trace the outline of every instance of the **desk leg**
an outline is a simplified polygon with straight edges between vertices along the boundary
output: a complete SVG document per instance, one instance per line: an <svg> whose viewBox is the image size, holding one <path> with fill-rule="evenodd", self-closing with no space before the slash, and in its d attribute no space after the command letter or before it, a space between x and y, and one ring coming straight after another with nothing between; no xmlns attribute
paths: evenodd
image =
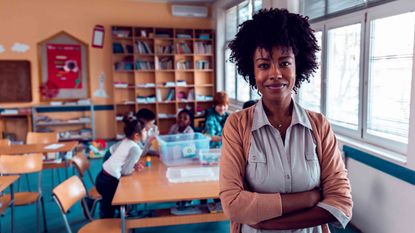
<svg viewBox="0 0 415 233"><path fill-rule="evenodd" d="M11 184L10 187L11 203L11 232L14 233L14 195L13 184Z"/></svg>
<svg viewBox="0 0 415 233"><path fill-rule="evenodd" d="M121 213L121 229L122 227L121 231L122 229L121 233L126 233L126 226L125 211L125 207L123 204L120 209Z"/></svg>

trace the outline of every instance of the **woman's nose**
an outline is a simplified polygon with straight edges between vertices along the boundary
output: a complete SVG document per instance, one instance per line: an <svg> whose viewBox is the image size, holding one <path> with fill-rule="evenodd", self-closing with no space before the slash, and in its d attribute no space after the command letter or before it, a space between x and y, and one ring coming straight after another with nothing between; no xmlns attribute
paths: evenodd
<svg viewBox="0 0 415 233"><path fill-rule="evenodd" d="M271 66L270 73L270 77L273 78L282 78L282 74L280 70L278 65L276 64L272 64Z"/></svg>

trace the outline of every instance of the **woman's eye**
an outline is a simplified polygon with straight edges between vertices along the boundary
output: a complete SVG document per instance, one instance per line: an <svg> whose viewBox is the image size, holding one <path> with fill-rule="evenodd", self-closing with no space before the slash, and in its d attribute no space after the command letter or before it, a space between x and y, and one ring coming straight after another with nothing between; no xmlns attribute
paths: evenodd
<svg viewBox="0 0 415 233"><path fill-rule="evenodd" d="M258 67L260 69L268 69L269 68L269 64L265 63L261 63L263 64L259 64Z"/></svg>
<svg viewBox="0 0 415 233"><path fill-rule="evenodd" d="M291 63L287 61L283 62L281 62L280 65L282 67L287 67L291 65Z"/></svg>

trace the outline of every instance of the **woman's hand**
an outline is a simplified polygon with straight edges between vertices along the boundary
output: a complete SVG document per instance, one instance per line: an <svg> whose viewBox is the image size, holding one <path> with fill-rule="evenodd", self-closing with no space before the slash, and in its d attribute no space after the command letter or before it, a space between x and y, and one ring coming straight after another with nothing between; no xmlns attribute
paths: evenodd
<svg viewBox="0 0 415 233"><path fill-rule="evenodd" d="M134 169L137 171L141 171L144 167L144 166L141 162L137 162L134 166Z"/></svg>

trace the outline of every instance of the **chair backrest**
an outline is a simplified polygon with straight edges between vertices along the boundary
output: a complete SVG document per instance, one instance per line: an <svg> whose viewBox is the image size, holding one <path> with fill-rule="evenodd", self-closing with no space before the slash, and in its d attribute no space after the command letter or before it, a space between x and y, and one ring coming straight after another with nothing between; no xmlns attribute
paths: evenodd
<svg viewBox="0 0 415 233"><path fill-rule="evenodd" d="M0 139L0 146L6 146L10 145L10 140L8 139Z"/></svg>
<svg viewBox="0 0 415 233"><path fill-rule="evenodd" d="M30 173L39 172L42 170L43 160L43 155L41 154L31 154L29 155L0 155L0 173L3 174L23 174Z"/></svg>
<svg viewBox="0 0 415 233"><path fill-rule="evenodd" d="M55 132L28 132L26 140L26 143L29 144L53 143L57 143L59 139L58 134Z"/></svg>
<svg viewBox="0 0 415 233"><path fill-rule="evenodd" d="M63 182L53 189L53 194L57 201L60 206L63 213L66 214L71 207L77 202L81 200L86 196L86 191L84 186L82 182L79 177L75 176L73 176Z"/></svg>
<svg viewBox="0 0 415 233"><path fill-rule="evenodd" d="M74 165L81 177L83 177L85 173L90 167L90 163L88 159L84 153L82 152L78 152L75 156L71 157L73 158L71 159Z"/></svg>

